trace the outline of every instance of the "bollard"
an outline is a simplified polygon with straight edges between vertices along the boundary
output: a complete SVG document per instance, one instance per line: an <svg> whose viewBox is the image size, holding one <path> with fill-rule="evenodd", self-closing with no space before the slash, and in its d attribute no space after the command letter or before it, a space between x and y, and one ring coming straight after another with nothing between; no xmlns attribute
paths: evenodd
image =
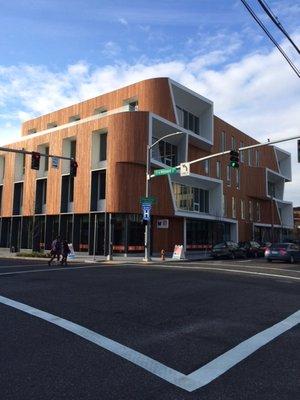
<svg viewBox="0 0 300 400"><path fill-rule="evenodd" d="M165 251L163 248L160 253L161 257L161 261L164 261L165 259Z"/></svg>

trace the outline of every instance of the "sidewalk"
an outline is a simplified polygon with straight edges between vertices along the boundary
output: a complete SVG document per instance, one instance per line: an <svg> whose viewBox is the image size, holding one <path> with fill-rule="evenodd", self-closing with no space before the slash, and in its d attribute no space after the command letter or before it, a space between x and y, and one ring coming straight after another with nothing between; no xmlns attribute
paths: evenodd
<svg viewBox="0 0 300 400"><path fill-rule="evenodd" d="M73 262L80 263L105 263L109 264L132 263L145 263L143 260L143 254L131 254L127 256L115 254L113 255L112 260L108 261L106 256L102 256L98 255L94 256L87 253L75 253L75 257L72 259L68 259L68 262L73 263ZM169 253L163 262L159 256L151 256L151 261L146 264L155 263L177 262L181 262L198 261L211 259L209 253L203 252L189 252L184 259L173 259ZM30 257L20 257L15 253L10 252L10 249L4 248L0 248L0 258L7 258L24 259L31 260L48 261L48 258ZM26 253L31 251L26 250L20 251Z"/></svg>

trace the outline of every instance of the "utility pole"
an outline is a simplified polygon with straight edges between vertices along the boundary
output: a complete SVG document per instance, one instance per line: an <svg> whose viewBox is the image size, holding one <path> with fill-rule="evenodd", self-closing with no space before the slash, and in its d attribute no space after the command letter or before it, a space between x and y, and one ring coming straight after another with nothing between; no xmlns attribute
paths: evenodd
<svg viewBox="0 0 300 400"><path fill-rule="evenodd" d="M160 141L172 136L178 135L184 133L180 131L174 133L168 134L162 137L156 141L151 145L147 144L146 167L146 182L145 197L147 198L149 197L150 189L150 179L157 175L150 175L151 171L151 149L160 142ZM145 230L145 250L143 262L144 261L148 262L151 261L151 254L150 256L151 248L151 237L150 233L151 225L151 217L146 221Z"/></svg>

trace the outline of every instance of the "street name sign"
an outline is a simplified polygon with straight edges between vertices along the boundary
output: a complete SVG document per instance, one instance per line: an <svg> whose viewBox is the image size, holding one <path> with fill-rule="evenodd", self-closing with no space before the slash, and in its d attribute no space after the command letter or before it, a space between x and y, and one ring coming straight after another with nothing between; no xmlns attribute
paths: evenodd
<svg viewBox="0 0 300 400"><path fill-rule="evenodd" d="M155 176L159 176L171 174L174 174L178 172L178 169L175 167L169 167L171 168L167 168L154 170L154 174Z"/></svg>
<svg viewBox="0 0 300 400"><path fill-rule="evenodd" d="M148 204L155 204L156 202L156 198L153 196L149 196L147 197L141 197L140 201L141 205Z"/></svg>

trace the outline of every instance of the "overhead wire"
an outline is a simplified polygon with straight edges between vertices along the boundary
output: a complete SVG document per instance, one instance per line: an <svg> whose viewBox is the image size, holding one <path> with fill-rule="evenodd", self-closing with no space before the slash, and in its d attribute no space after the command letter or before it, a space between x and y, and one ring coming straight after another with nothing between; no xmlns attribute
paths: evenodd
<svg viewBox="0 0 300 400"><path fill-rule="evenodd" d="M258 0L259 3L263 9L270 18L274 23L282 32L287 38L299 54L300 54L300 50L291 38L288 33L284 28L280 22L278 18L272 11L268 5L264 0Z"/></svg>
<svg viewBox="0 0 300 400"><path fill-rule="evenodd" d="M287 55L282 48L268 30L249 5L245 0L241 0L244 5L248 11L254 19L263 30L269 38L281 53L299 78L300 78L300 72L289 57Z"/></svg>

